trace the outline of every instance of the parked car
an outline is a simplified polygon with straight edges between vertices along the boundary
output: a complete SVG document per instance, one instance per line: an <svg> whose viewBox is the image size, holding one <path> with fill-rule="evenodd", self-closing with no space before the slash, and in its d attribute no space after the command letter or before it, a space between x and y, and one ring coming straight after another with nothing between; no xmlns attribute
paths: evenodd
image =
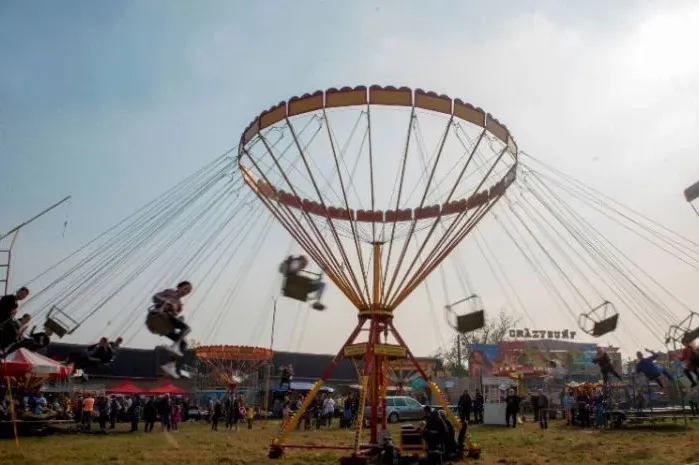
<svg viewBox="0 0 699 465"><path fill-rule="evenodd" d="M424 418L424 406L412 397L406 396L386 396L386 406L387 422L392 423L408 420L420 420ZM371 417L372 411L371 406L365 406L365 422ZM381 418L383 412L379 411L378 418Z"/></svg>
<svg viewBox="0 0 699 465"><path fill-rule="evenodd" d="M458 405L448 405L449 410L455 415L458 416ZM442 406L438 404L436 405L430 405L430 407L434 410L443 410Z"/></svg>
<svg viewBox="0 0 699 465"><path fill-rule="evenodd" d="M190 407L187 412L187 416L189 420L200 421L205 420L203 421L208 421L209 414L209 410L199 407Z"/></svg>

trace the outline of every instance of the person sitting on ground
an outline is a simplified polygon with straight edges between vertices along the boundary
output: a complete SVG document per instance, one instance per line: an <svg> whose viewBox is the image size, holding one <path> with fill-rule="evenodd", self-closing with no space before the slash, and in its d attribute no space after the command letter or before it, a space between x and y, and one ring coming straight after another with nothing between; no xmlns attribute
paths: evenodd
<svg viewBox="0 0 699 465"><path fill-rule="evenodd" d="M697 380L699 380L699 353L690 340L683 343L683 348L679 359L684 363L684 374L689 379L692 388L697 387Z"/></svg>
<svg viewBox="0 0 699 465"><path fill-rule="evenodd" d="M455 429L444 410L439 410L438 412L440 420L443 422L445 430L444 439L444 455L447 460L456 460L460 454L459 455L459 450L463 450L464 446L463 444L457 444Z"/></svg>
<svg viewBox="0 0 699 465"><path fill-rule="evenodd" d="M290 256L279 266L279 272L286 276L296 276L308 266L308 260L305 256L301 255L299 256ZM313 309L321 311L325 309L325 305L321 302L325 287L325 283L318 279L312 281L312 287L311 294L315 294L315 301L312 306Z"/></svg>
<svg viewBox="0 0 699 465"><path fill-rule="evenodd" d="M425 443L428 456L432 456L436 455L441 456L444 452L448 432L444 423L440 417L438 411L434 410L430 406L425 406L424 409L425 415L424 426L422 432L422 436Z"/></svg>
<svg viewBox="0 0 699 465"><path fill-rule="evenodd" d="M593 363L598 364L600 368L603 380L603 384L609 384L609 374L613 375L621 382L622 378L615 369L612 363L611 359L608 354L603 348L598 346L596 350L596 355L593 360Z"/></svg>
<svg viewBox="0 0 699 465"><path fill-rule="evenodd" d="M660 386L661 390L664 386L661 380L661 376L665 376L668 380L673 381L673 376L666 367L660 366L654 362L658 358L658 354L648 349L644 349L652 355L644 358L642 352L638 351L636 354L637 358L636 373L643 373L649 381L655 381Z"/></svg>

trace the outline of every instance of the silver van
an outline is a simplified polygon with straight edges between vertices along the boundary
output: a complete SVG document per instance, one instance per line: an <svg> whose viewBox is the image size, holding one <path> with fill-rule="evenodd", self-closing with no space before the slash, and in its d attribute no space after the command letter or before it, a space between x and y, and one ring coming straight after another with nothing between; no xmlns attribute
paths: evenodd
<svg viewBox="0 0 699 465"><path fill-rule="evenodd" d="M425 417L424 410L424 406L412 397L406 396L386 396L386 407L387 421L390 423L394 423L407 420L421 420ZM368 420L371 416L372 407L367 405L365 408L365 420ZM378 417L381 418L382 412L378 411Z"/></svg>

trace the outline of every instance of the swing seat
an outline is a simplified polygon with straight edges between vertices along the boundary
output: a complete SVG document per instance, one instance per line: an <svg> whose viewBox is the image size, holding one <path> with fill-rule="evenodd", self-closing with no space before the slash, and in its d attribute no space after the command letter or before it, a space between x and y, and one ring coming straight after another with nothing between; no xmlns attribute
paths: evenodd
<svg viewBox="0 0 699 465"><path fill-rule="evenodd" d="M485 313L483 309L478 311L462 315L458 315L456 319L456 330L462 334L472 332L480 329L485 326Z"/></svg>
<svg viewBox="0 0 699 465"><path fill-rule="evenodd" d="M592 332L592 336L596 337L600 337L604 335L612 332L616 330L618 323L619 315L617 314L613 316L599 322L594 323Z"/></svg>
<svg viewBox="0 0 699 465"><path fill-rule="evenodd" d="M150 332L156 335L163 336L170 334L174 331L174 327L168 316L166 314L154 311L149 311L146 320L146 326Z"/></svg>
<svg viewBox="0 0 699 465"><path fill-rule="evenodd" d="M580 315L578 325L583 332L594 337L600 337L616 330L618 325L619 315L611 302L607 301L594 308L589 312Z"/></svg>
<svg viewBox="0 0 699 465"><path fill-rule="evenodd" d="M44 323L45 328L50 330L60 338L64 337L65 335L73 332L78 325L79 324L58 307L54 305L49 312Z"/></svg>
<svg viewBox="0 0 699 465"><path fill-rule="evenodd" d="M690 343L699 338L699 327L685 333L681 341L683 344Z"/></svg>
<svg viewBox="0 0 699 465"><path fill-rule="evenodd" d="M313 277L299 273L295 274L286 274L284 280L282 287L282 295L289 298L303 302L308 302L308 296L314 292L316 288L316 284L320 278L320 275L314 275L310 273Z"/></svg>

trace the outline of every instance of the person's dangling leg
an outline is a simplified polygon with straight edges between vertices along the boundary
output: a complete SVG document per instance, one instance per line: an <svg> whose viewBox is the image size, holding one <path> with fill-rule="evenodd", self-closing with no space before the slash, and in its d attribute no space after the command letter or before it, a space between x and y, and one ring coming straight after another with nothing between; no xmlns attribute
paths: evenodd
<svg viewBox="0 0 699 465"><path fill-rule="evenodd" d="M601 372L602 377L604 386L605 385L607 385L609 381L609 371L606 369L602 369Z"/></svg>
<svg viewBox="0 0 699 465"><path fill-rule="evenodd" d="M664 385L660 377L648 381L655 381L661 389L664 389ZM650 396L650 392L649 390L649 394Z"/></svg>
<svg viewBox="0 0 699 465"><path fill-rule="evenodd" d="M325 308L324 304L322 304L322 298L325 288L325 283L319 280L316 280L313 285L313 290L315 297L316 302L313 304L313 308L317 310L324 310Z"/></svg>
<svg viewBox="0 0 699 465"><path fill-rule="evenodd" d="M689 368L684 368L683 372L686 377L690 382L692 388L696 387L697 383L694 377L695 373L690 370Z"/></svg>
<svg viewBox="0 0 699 465"><path fill-rule="evenodd" d="M181 319L174 316L170 316L170 322L174 330L170 333L165 335L165 337L173 341L173 344L167 349L175 355L180 357L184 355L181 351L181 346L187 335L191 332L191 328Z"/></svg>

